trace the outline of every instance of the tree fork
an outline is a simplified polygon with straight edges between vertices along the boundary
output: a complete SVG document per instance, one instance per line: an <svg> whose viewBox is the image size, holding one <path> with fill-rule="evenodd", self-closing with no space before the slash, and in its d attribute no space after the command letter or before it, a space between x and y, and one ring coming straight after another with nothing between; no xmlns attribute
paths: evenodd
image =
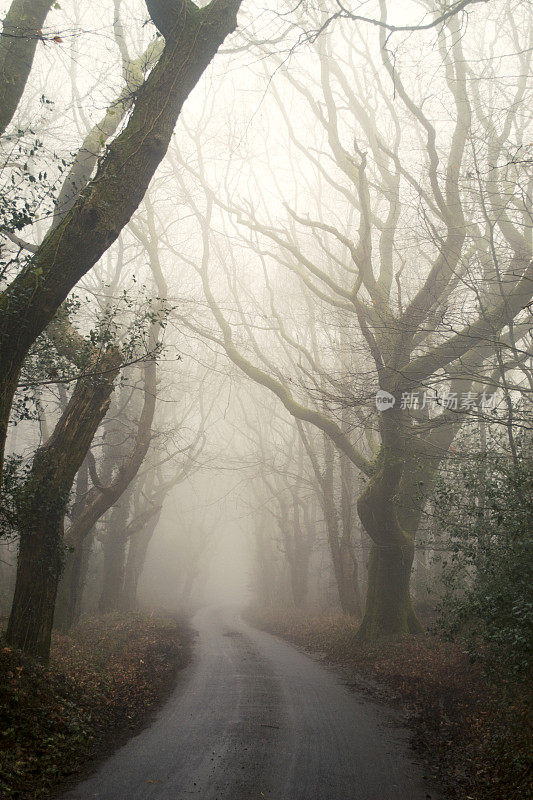
<svg viewBox="0 0 533 800"><path fill-rule="evenodd" d="M236 17L241 0L214 0L201 10L188 0L181 0L178 23L167 40L161 57L137 93L135 105L125 129L109 146L95 176L83 190L69 213L45 238L33 257L0 297L0 381L4 384L0 406L0 459L3 459L9 412L21 366L32 344L49 323L74 286L94 265L115 240L141 202L151 179L165 154L184 103L224 40L237 27Z"/></svg>

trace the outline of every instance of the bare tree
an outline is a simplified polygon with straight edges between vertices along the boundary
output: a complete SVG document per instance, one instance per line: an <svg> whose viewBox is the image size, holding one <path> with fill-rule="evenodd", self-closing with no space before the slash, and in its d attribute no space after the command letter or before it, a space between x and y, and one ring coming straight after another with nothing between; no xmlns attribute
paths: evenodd
<svg viewBox="0 0 533 800"><path fill-rule="evenodd" d="M500 37L506 29L506 42L513 45L519 78L499 99L498 122L491 118L490 96L481 95L456 17L448 19L438 33L435 70L447 99L448 123L438 134L425 107L425 83L406 88L399 61L392 62L383 25L377 50L351 30L344 30L336 40L321 36L315 43L317 72L302 79L294 68L285 71L278 58L278 72L294 90L293 99L313 120L324 145L313 146L301 139L300 129L287 110L287 98L274 93L292 146L307 158L320 188L312 202L314 214L302 212L288 202L286 225L274 221L268 203L261 200L261 181L254 179L255 199L245 204L210 189L201 152L187 168L206 193L202 208L193 202L205 253L197 269L227 355L248 377L272 391L295 418L319 427L368 479L357 503L359 516L373 543L362 637L413 632L421 629L411 606L409 584L416 532L439 465L464 421L479 412L470 398L492 384L499 352L508 354L509 369L523 356L527 314L533 291L528 186L524 182L522 166L509 155L522 147L527 121L515 114L525 95L531 49L520 39L516 21L504 7L497 18ZM327 370L330 387L319 409L306 371L317 366L312 353L301 341L285 342L302 355L299 379L283 377L273 359L250 335L238 306L229 313L217 299L209 268L215 258L227 268L226 253L220 257L213 242L212 221L217 206L250 231L245 252L279 265L297 277L321 316L327 307L334 324L351 327L356 352L367 351L353 366L352 379L360 370L359 392L347 394ZM356 446L337 415L338 405L351 408L355 422L372 427L370 456L363 437ZM379 388L391 404L371 421L367 410ZM485 127L489 147L477 141L476 127ZM409 155L416 140L422 158L418 166ZM411 249L414 268L410 268L403 253ZM381 2L382 22L386 23L386 4ZM419 229L412 245L407 233ZM270 318L270 325L281 330L279 320ZM379 128L369 110L381 116ZM192 203L186 186L182 197ZM233 300L235 283L228 284ZM375 54L383 61L378 70Z"/></svg>

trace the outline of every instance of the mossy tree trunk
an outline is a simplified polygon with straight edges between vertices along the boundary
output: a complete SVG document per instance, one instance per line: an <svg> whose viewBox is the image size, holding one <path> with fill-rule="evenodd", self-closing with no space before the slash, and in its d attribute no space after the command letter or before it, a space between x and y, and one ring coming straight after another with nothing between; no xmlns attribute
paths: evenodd
<svg viewBox="0 0 533 800"><path fill-rule="evenodd" d="M98 366L98 372L79 379L67 406L48 441L37 450L29 476L17 499L17 524L20 530L19 551L15 589L6 637L9 644L44 662L48 660L55 604L64 555L63 526L67 503L75 476L84 460L96 431L108 408L115 378L121 362L119 352L111 349L103 357Z"/></svg>
<svg viewBox="0 0 533 800"><path fill-rule="evenodd" d="M412 605L410 594L410 579L413 560L414 548L406 542L405 546L372 545L370 556L368 574L368 584L363 621L359 630L359 636L363 639L372 640L382 636L400 636L415 633L420 633L422 629Z"/></svg>
<svg viewBox="0 0 533 800"><path fill-rule="evenodd" d="M20 538L15 589L6 637L7 644L19 649L28 655L46 662L48 661L56 594L63 561L62 532L62 513L40 501L41 521L30 530L26 530Z"/></svg>
<svg viewBox="0 0 533 800"><path fill-rule="evenodd" d="M410 594L410 580L414 554L414 540L424 498L400 490L403 484L405 490L409 482L403 479L413 471L416 460L413 450L416 440L411 437L412 421L406 412L396 408L383 412L381 423L382 444L377 461L377 468L356 503L360 519L373 542L368 565L368 582L364 616L359 634L362 639L370 640L383 636L401 636L422 631L413 607ZM408 519L412 523L409 528L406 523ZM403 507L410 510L399 511Z"/></svg>

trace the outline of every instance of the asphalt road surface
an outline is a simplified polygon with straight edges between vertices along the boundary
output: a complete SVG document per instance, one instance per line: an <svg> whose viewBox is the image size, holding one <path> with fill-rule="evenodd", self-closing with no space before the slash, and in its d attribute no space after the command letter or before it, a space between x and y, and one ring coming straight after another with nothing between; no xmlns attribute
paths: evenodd
<svg viewBox="0 0 533 800"><path fill-rule="evenodd" d="M192 664L182 673L175 690L152 724L109 758L93 776L62 797L66 800L189 800L416 800L436 799L436 795L424 785L421 768L409 753L408 734L386 708L345 687L340 678L292 646L247 625L234 610L209 608L198 612L192 624L198 632Z"/></svg>

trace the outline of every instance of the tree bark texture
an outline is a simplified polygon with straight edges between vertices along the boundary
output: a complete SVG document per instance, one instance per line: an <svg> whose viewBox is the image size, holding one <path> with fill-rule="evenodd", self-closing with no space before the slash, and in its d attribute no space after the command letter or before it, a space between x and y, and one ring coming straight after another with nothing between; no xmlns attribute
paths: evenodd
<svg viewBox="0 0 533 800"><path fill-rule="evenodd" d="M17 522L20 532L18 565L14 597L6 636L8 644L46 662L48 658L56 595L63 562L63 523L69 496L75 476L85 458L95 433L107 410L121 359L117 351L109 350L98 366L99 372L79 379L72 396L49 440L36 451L29 476L17 499Z"/></svg>

